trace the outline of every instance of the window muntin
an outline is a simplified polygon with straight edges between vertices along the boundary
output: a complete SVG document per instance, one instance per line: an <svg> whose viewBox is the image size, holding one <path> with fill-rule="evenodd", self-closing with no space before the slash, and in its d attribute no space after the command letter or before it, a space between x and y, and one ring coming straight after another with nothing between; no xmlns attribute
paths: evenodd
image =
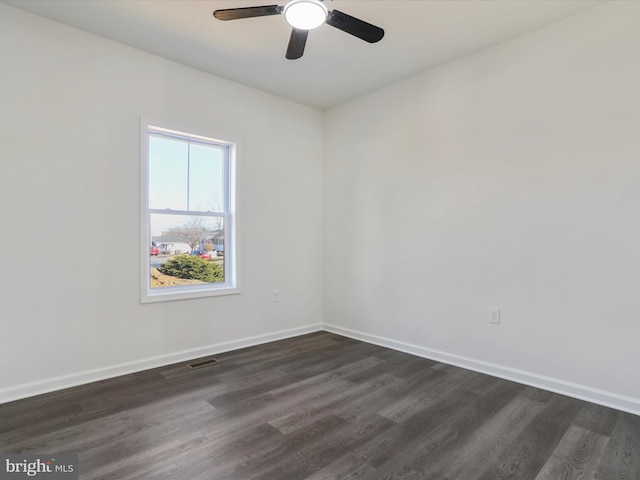
<svg viewBox="0 0 640 480"><path fill-rule="evenodd" d="M143 205L146 246L143 250L141 298L143 302L224 294L237 292L235 253L234 168L235 144L146 125L144 142L146 147L143 157L143 179L145 179Z"/></svg>

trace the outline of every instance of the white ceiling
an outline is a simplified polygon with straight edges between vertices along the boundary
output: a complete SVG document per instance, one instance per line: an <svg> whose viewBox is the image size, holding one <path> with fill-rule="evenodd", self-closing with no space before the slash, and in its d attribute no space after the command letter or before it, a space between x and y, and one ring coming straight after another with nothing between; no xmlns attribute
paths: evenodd
<svg viewBox="0 0 640 480"><path fill-rule="evenodd" d="M329 10L337 9L386 29L385 37L379 43L370 44L327 25L310 32L304 56L298 60L286 60L284 56L291 30L281 15L223 22L213 19L212 12L216 9L275 4L284 5L286 0L87 0L2 0L7 4L217 75L320 109L325 109L415 74L504 41L594 6L603 0L325 0Z"/></svg>

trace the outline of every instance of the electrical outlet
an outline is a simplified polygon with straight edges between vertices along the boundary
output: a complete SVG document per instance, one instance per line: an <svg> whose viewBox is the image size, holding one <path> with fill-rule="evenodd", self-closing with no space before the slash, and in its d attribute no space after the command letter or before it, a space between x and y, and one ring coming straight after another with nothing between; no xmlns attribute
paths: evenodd
<svg viewBox="0 0 640 480"><path fill-rule="evenodd" d="M489 323L494 324L500 324L501 322L501 313L500 308L494 307L493 306L490 310L490 314Z"/></svg>
<svg viewBox="0 0 640 480"><path fill-rule="evenodd" d="M272 302L279 302L280 300L280 296L279 291L278 289L274 289L272 293Z"/></svg>

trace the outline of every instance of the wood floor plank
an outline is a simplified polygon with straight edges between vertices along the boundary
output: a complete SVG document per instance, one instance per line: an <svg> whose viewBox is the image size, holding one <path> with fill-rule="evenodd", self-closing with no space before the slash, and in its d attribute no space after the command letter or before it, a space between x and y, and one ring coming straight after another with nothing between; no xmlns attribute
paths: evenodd
<svg viewBox="0 0 640 480"><path fill-rule="evenodd" d="M463 392L454 398L448 398L427 406L419 411L390 431L390 435L382 435L381 441L369 447L363 456L377 470L384 469L392 473L399 462L404 465L408 461L413 461L417 450L423 451L426 445L430 447L438 444L441 439L464 417L468 414L470 406L477 399L476 395L467 392Z"/></svg>
<svg viewBox="0 0 640 480"><path fill-rule="evenodd" d="M383 360L385 367L385 373L391 374L400 378L405 378L414 374L422 370L431 369L435 362L410 355L402 352L390 351L382 352L375 356ZM347 378L354 382L366 381L379 375L380 369L373 366L371 369L362 371Z"/></svg>
<svg viewBox="0 0 640 480"><path fill-rule="evenodd" d="M216 355L221 363L194 371L180 363L0 405L0 453L54 453L61 451L79 454L81 480L486 480L554 480L559 479L640 480L640 417L522 385L325 332L315 333Z"/></svg>
<svg viewBox="0 0 640 480"><path fill-rule="evenodd" d="M258 402L253 409L250 401L247 405L244 401L244 408L237 409L233 406L217 410L213 419L207 423L207 427L209 434L217 437L224 436L229 432L239 432L250 431L256 425L268 422L281 417L299 412L300 405L316 402L329 402L333 396L340 396L342 391L352 388L352 384L340 379L335 380L319 385L312 389L307 389L297 394L274 397L271 402Z"/></svg>
<svg viewBox="0 0 640 480"><path fill-rule="evenodd" d="M467 381L479 374L463 369L456 369L440 376L432 381L425 384L424 390L413 395L408 395L405 400L389 406L381 410L380 414L396 422L402 422L427 406L437 403L443 398L449 397L462 390ZM444 371L442 369L438 369L439 373Z"/></svg>
<svg viewBox="0 0 640 480"><path fill-rule="evenodd" d="M347 454L342 456L338 459L324 466L312 474L307 476L305 480L364 480L380 478L376 469L368 463L362 461L353 454Z"/></svg>
<svg viewBox="0 0 640 480"><path fill-rule="evenodd" d="M233 405L247 398L250 398L299 381L299 377L285 374L277 370L249 376L246 380L214 390L207 401L217 408L222 408Z"/></svg>
<svg viewBox="0 0 640 480"><path fill-rule="evenodd" d="M544 480L552 478L558 478L570 480L596 480L596 467L600 462L609 439L610 438L576 426L572 426L567 431L557 447L534 480Z"/></svg>
<svg viewBox="0 0 640 480"><path fill-rule="evenodd" d="M514 438L510 446L499 455L495 462L485 465L482 473L469 479L488 480L527 479L534 479L547 461L583 406L582 402L558 395L553 397L522 432Z"/></svg>
<svg viewBox="0 0 640 480"><path fill-rule="evenodd" d="M451 459L451 452L458 452L467 442L474 432L513 400L525 387L511 382L501 382L483 396L475 394L472 400L468 402L453 416L437 428L428 432L428 443L423 441L415 441L407 447L403 455L410 454L411 458L400 461L396 458L384 466L378 467L382 474L390 479L396 479L411 478L408 472L416 472L411 475L417 478L421 476L428 478L433 478L437 469Z"/></svg>
<svg viewBox="0 0 640 480"><path fill-rule="evenodd" d="M175 435L181 431L185 433L197 426L214 411L213 407L205 401L191 403L189 411L178 405L154 407L146 406L73 425L65 428L13 443L10 453L18 454L26 451L53 452L68 451L80 454L85 451L96 451L107 449L112 457L116 449L112 445L121 441L131 445L139 441L144 442L146 447L150 447L153 442L161 441L163 436Z"/></svg>
<svg viewBox="0 0 640 480"><path fill-rule="evenodd" d="M617 422L612 431L611 436L600 463L597 468L598 480L640 480L640 417L625 413L619 412Z"/></svg>
<svg viewBox="0 0 640 480"><path fill-rule="evenodd" d="M342 457L345 452L358 447L372 438L376 438L395 424L384 417L373 415L373 416L350 423L342 429L337 430L319 441L309 445L305 451L298 452L298 457L293 456L269 468L258 473L252 479L257 480L269 480L275 478L286 478L292 480L304 479L321 469L325 465L330 463Z"/></svg>
<svg viewBox="0 0 640 480"><path fill-rule="evenodd" d="M269 422L273 426L285 434L300 428L329 413L335 413L355 402L358 402L370 395L375 395L382 389L400 382L398 378L385 374L383 374L378 377L364 383L353 385L350 389L346 390L339 397L324 399L318 402L308 402L304 405L301 405L299 410L290 414L280 417Z"/></svg>
<svg viewBox="0 0 640 480"><path fill-rule="evenodd" d="M496 458L508 448L514 438L521 433L544 406L544 404L528 398L527 392L523 391L496 413L491 416L469 435L468 439L458 448L448 450L436 460L432 459L427 467L421 470L430 473L431 478L447 478L452 479L465 478L471 472L476 472L483 467L496 461Z"/></svg>
<svg viewBox="0 0 640 480"><path fill-rule="evenodd" d="M383 416L383 412L386 411L393 405L400 402L409 395L419 395L424 393L424 386L430 382L434 378L443 374L435 370L428 368L402 381L394 382L357 399L357 401L348 403L335 409L334 412L344 418L349 420L353 420L379 414Z"/></svg>
<svg viewBox="0 0 640 480"><path fill-rule="evenodd" d="M278 367L283 371L288 372L294 372L299 375L306 376L313 376L325 373L350 363L360 360L365 357L372 357L377 359L378 363L383 363L384 360L373 356L379 352L380 347L371 344L359 343L355 344L351 343L335 342L336 346L329 349L325 349L318 351L313 355L300 354L294 361L288 361Z"/></svg>
<svg viewBox="0 0 640 480"><path fill-rule="evenodd" d="M246 459L243 463L236 464L236 468L232 471L215 466L213 471L206 472L202 478L216 478L216 480L236 480L240 478L254 478L277 465L284 464L292 457L302 459L308 453L313 451L313 445L318 443L348 427L349 423L334 415L327 415L310 424L307 429L300 429L288 435L282 437L282 441L274 443L270 449L259 457Z"/></svg>
<svg viewBox="0 0 640 480"><path fill-rule="evenodd" d="M586 404L578 415L574 423L575 426L580 427L586 430L606 436L610 436L613 429L618 419L619 412L609 408L597 405L590 404Z"/></svg>
<svg viewBox="0 0 640 480"><path fill-rule="evenodd" d="M223 436L212 436L199 437L190 444L167 445L162 449L156 449L154 462L147 457L141 457L138 462L126 462L133 469L121 477L121 480L143 480L147 478L160 479L174 479L178 478L191 479L213 469L219 472L225 469L231 472L242 458L256 458L261 457L271 450L274 444L282 441L282 434L268 424L263 424L238 434L230 432ZM92 472L99 479L104 470ZM148 467L149 463L153 464L153 470L149 471Z"/></svg>

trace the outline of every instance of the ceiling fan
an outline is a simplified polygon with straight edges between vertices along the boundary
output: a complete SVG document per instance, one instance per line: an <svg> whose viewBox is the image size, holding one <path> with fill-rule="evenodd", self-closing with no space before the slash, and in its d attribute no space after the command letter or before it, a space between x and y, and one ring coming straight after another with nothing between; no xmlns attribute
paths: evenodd
<svg viewBox="0 0 640 480"><path fill-rule="evenodd" d="M303 55L309 31L325 23L368 42L373 43L380 41L384 35L383 29L337 10L328 11L322 0L291 0L284 6L274 5L234 8L217 10L212 13L217 20L231 20L284 14L284 18L292 27L292 31L286 54L286 59L298 59Z"/></svg>

